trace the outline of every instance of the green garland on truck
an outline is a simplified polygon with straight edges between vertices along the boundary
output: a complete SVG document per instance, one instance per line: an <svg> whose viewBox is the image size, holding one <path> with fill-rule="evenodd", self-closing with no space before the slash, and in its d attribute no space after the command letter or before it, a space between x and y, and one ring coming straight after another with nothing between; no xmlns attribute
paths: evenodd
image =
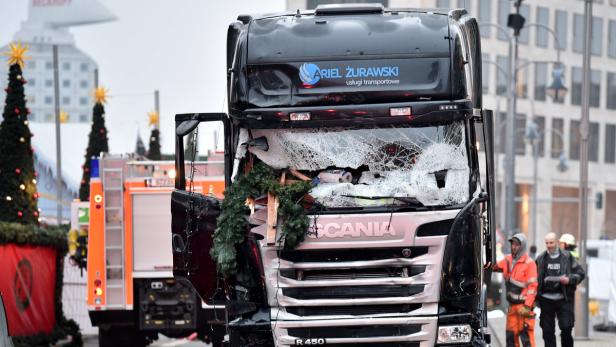
<svg viewBox="0 0 616 347"><path fill-rule="evenodd" d="M250 212L245 200L250 197L257 198L269 192L279 197L279 214L284 216L282 230L286 248L292 248L296 246L304 239L305 233L309 226L309 220L300 202L312 187L310 182L301 181L288 185L281 184L278 179L275 170L262 163L257 163L248 174L240 177L225 191L225 198L222 203L222 211L217 220L217 226L213 238L214 243L211 252L211 256L217 264L219 270L223 275L228 276L235 274L237 270L237 264L236 260L237 252L236 246L244 242L249 225L246 218Z"/></svg>

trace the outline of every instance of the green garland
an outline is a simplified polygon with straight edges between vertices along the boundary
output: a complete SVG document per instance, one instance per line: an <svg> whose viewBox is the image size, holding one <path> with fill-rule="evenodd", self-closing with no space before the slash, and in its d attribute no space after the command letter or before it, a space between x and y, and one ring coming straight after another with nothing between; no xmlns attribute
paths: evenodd
<svg viewBox="0 0 616 347"><path fill-rule="evenodd" d="M65 346L77 347L82 345L82 338L78 324L73 319L67 319L64 315L62 304L62 296L63 274L64 258L68 250L67 237L68 226L48 227L45 228L32 225L26 225L15 223L0 222L0 245L11 243L19 245L42 246L55 248L57 252L56 261L55 306L55 311L56 323L52 331L48 334L41 333L30 336L21 336L12 338L13 342L16 347L38 346L49 346L68 336L72 338L71 342Z"/></svg>
<svg viewBox="0 0 616 347"><path fill-rule="evenodd" d="M240 177L225 191L225 197L221 207L222 211L217 220L217 226L213 238L213 247L211 251L211 256L217 264L219 270L223 275L228 276L235 274L237 270L236 258L237 254L236 246L244 242L248 225L246 217L250 212L245 200L250 197L256 198L269 192L279 197L279 214L284 215L282 230L285 241L285 247L292 248L298 245L304 238L305 232L309 226L309 220L303 207L298 203L311 188L311 183L302 181L287 185L280 184L275 171L264 163L257 163L248 174Z"/></svg>

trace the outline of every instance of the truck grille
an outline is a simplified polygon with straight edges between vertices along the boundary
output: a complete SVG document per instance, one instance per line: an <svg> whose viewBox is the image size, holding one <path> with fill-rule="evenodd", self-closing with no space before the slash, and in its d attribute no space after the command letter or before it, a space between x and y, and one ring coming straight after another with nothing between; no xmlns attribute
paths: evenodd
<svg viewBox="0 0 616 347"><path fill-rule="evenodd" d="M354 316L365 315L388 314L394 314L409 313L422 307L422 304L404 304L402 305L377 305L355 306L331 306L319 307L321 306L313 307L310 306L306 307L289 307L286 309L289 313L300 316L319 316L342 315L349 315Z"/></svg>
<svg viewBox="0 0 616 347"><path fill-rule="evenodd" d="M340 225L360 222L364 218L379 222L391 222L396 232L391 239L376 239L372 236L361 237L309 237L296 249L280 249L259 241L263 263L267 264L265 273L269 304L272 308L272 328L278 346L291 346L303 343L305 339L315 340L325 339L328 346L426 347L434 345L437 331L437 320L443 253L451 220L458 212L453 210L440 213L400 213L392 218L390 214L363 216L319 216L319 222L324 225L333 220ZM421 235L417 235L420 225L433 224L421 228Z"/></svg>
<svg viewBox="0 0 616 347"><path fill-rule="evenodd" d="M426 266L411 266L407 267L383 267L355 269L336 269L332 270L328 269L314 270L304 270L282 269L280 271L281 276L288 278L307 281L314 280L347 280L373 278L401 278L412 277L425 272Z"/></svg>
<svg viewBox="0 0 616 347"><path fill-rule="evenodd" d="M423 291L423 285L410 285L406 286L357 286L335 287L314 287L292 288L287 288L282 290L283 294L291 298L307 300L320 299L351 299L372 298L395 297L405 297L414 295Z"/></svg>
<svg viewBox="0 0 616 347"><path fill-rule="evenodd" d="M401 336L410 335L419 332L421 329L421 325L415 324L409 325L383 325L361 326L329 327L299 328L292 328L288 329L288 333L292 336L300 338L360 338L384 336Z"/></svg>
<svg viewBox="0 0 616 347"><path fill-rule="evenodd" d="M335 261L339 262L350 261L366 261L397 258L415 258L428 253L428 247L417 247L376 248L370 248L358 250L356 249L339 249L335 250L331 249L309 250L283 250L280 255L280 259L292 262L324 262Z"/></svg>

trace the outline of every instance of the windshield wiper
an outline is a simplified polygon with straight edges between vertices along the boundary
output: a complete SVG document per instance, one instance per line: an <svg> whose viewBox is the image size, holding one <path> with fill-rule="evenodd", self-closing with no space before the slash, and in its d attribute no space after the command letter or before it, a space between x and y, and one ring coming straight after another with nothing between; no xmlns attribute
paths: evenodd
<svg viewBox="0 0 616 347"><path fill-rule="evenodd" d="M344 197L355 198L370 200L391 199L392 199L400 201L405 203L409 205L412 205L418 207L424 207L424 206L417 198L413 197L388 196L370 196L348 195L340 195Z"/></svg>

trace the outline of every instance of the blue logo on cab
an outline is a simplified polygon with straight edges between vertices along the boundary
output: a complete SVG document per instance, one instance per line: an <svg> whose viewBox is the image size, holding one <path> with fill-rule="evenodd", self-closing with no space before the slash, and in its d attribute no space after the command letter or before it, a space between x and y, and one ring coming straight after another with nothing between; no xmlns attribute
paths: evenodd
<svg viewBox="0 0 616 347"><path fill-rule="evenodd" d="M299 76L302 82L307 85L313 85L317 83L320 79L320 71L319 67L315 64L311 63L303 63L299 70Z"/></svg>

